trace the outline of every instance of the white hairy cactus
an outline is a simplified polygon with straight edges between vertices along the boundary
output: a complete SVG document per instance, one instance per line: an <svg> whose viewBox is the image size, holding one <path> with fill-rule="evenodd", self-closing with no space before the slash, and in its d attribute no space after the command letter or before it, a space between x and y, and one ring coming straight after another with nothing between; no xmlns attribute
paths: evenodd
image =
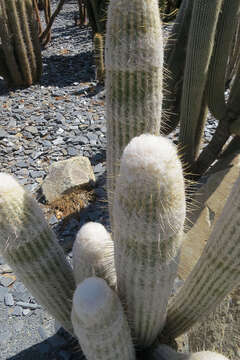
<svg viewBox="0 0 240 360"><path fill-rule="evenodd" d="M95 277L90 277L79 284L74 294L72 312L72 321L75 333L78 338L83 351L88 360L111 360L115 359L122 360L135 360L135 351L132 342L129 327L120 301L117 295L107 284L103 279Z"/></svg>
<svg viewBox="0 0 240 360"><path fill-rule="evenodd" d="M58 243L55 235L48 225L40 208L36 201L18 183L12 176L0 172L0 251L19 278L31 292L39 303L46 307L49 311L64 328L72 333L71 314L71 302L75 285L72 270L65 258L64 252Z"/></svg>
<svg viewBox="0 0 240 360"><path fill-rule="evenodd" d="M178 353L167 345L159 345L156 349L155 348L149 357L152 360L229 360L224 356L215 352L203 351L195 353Z"/></svg>
<svg viewBox="0 0 240 360"><path fill-rule="evenodd" d="M107 131L107 169L108 173L107 180L108 198L111 223L112 221L112 209L116 177L119 171L120 158L124 148L134 136L138 136L145 132L158 135L160 130L162 102L163 62L163 37L158 5L158 0L111 0L108 7L105 61L106 65L106 109Z"/></svg>
<svg viewBox="0 0 240 360"><path fill-rule="evenodd" d="M141 346L148 346L154 341L163 327L165 322L168 299L171 293L177 270L185 216L185 199L184 182L181 163L178 157L175 146L167 139L161 136L156 136L145 134L133 139L125 149L121 161L120 174L117 178L113 213L114 227L113 231L114 237L114 246L118 293L126 309L130 325L133 330L134 340Z"/></svg>
<svg viewBox="0 0 240 360"><path fill-rule="evenodd" d="M97 276L102 278L107 281L108 285L111 287L115 287L116 283L116 277L114 263L114 257L113 244L110 233L105 228L102 224L94 222L89 222L81 227L76 237L73 247L73 267L75 282L78 284L88 277Z"/></svg>

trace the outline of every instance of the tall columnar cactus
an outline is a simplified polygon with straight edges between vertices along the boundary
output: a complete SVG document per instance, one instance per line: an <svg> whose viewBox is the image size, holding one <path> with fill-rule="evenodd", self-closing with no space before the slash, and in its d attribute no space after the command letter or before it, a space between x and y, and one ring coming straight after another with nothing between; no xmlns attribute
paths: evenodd
<svg viewBox="0 0 240 360"><path fill-rule="evenodd" d="M42 68L41 51L38 36L38 30L36 21L34 15L33 5L31 0L0 0L0 34L3 52L5 56L8 73L6 80L12 86L28 86L35 82L39 81L41 74Z"/></svg>
<svg viewBox="0 0 240 360"><path fill-rule="evenodd" d="M144 346L150 345L164 326L168 299L171 293L178 266L178 260L185 217L185 200L184 183L181 164L174 147L168 139L151 135L143 135L133 139L125 149L122 157L120 171L116 184L113 218L114 248L118 292L126 308L130 324L133 330L133 335L139 345Z"/></svg>
<svg viewBox="0 0 240 360"><path fill-rule="evenodd" d="M114 255L113 242L110 233L99 223L90 222L81 227L76 237L73 248L73 264L74 278L77 285L87 278L93 276L97 276L103 278L107 282L110 287L114 288L116 285L116 277L114 263Z"/></svg>
<svg viewBox="0 0 240 360"><path fill-rule="evenodd" d="M72 321L75 333L79 339L80 344L88 360L110 360L114 359L123 360L135 360L135 350L131 339L130 330L120 301L117 295L111 290L103 279L94 277L85 280L78 286L74 294L73 300Z"/></svg>
<svg viewBox="0 0 240 360"><path fill-rule="evenodd" d="M200 258L180 291L175 297L168 310L168 315L165 330L166 333L175 337L185 332L198 321L199 321L210 312L214 310L216 307L233 288L239 284L240 278L240 234L239 230L240 218L240 176L239 176L224 207L221 215L216 223Z"/></svg>
<svg viewBox="0 0 240 360"><path fill-rule="evenodd" d="M213 0L210 2L206 0L201 0L193 2L193 8L187 50L185 69L181 102L180 125L180 135L179 140L185 151L184 155L184 159L187 163L192 164L196 155L196 148L195 144L197 131L199 121L205 121L203 116L200 120L201 107L203 102L204 90L207 79L208 68L213 50L214 40L217 23L223 0Z"/></svg>
<svg viewBox="0 0 240 360"><path fill-rule="evenodd" d="M103 35L99 33L96 33L94 36L94 43L95 57L96 75L96 80L101 83L104 81L105 72L104 67L104 42Z"/></svg>
<svg viewBox="0 0 240 360"><path fill-rule="evenodd" d="M225 101L225 85L226 79L224 75L227 73L227 68L229 60L229 55L231 52L231 48L236 28L240 13L240 1L236 0L230 1L224 0L221 13L220 13L216 31L215 43L209 68L208 79L206 89L208 100L208 106L211 112L216 119L221 120L226 116L227 107Z"/></svg>
<svg viewBox="0 0 240 360"><path fill-rule="evenodd" d="M110 217L112 212L113 194L115 187L115 178L119 171L120 158L124 148L132 138L145 132L159 135L162 103L162 76L163 54L163 46L161 25L158 6L158 0L114 0L109 3L107 28L105 61L106 67L106 96L107 138L108 198L110 209Z"/></svg>
<svg viewBox="0 0 240 360"><path fill-rule="evenodd" d="M20 279L36 298L39 303L46 307L49 311L66 330L72 333L71 314L71 301L75 285L71 268L67 262L62 249L56 240L55 235L48 225L40 208L37 203L17 182L13 177L7 174L0 173L0 251L6 260Z"/></svg>
<svg viewBox="0 0 240 360"><path fill-rule="evenodd" d="M155 349L154 349L149 358L152 360L228 360L227 358L220 354L218 354L214 352L207 351L203 351L196 353L178 353L169 347L165 345L160 345Z"/></svg>

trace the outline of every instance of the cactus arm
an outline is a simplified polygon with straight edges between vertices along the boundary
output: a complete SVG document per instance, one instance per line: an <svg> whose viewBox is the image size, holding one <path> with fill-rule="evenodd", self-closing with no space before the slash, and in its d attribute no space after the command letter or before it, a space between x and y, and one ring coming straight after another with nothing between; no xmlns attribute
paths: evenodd
<svg viewBox="0 0 240 360"><path fill-rule="evenodd" d="M133 337L139 345L145 347L152 344L163 327L165 322L168 299L171 293L174 279L176 275L184 221L185 217L185 203L184 184L181 163L177 156L175 148L168 139L147 134L133 139L125 149L121 161L120 175L117 180L114 204L114 232L114 250L118 292L127 312L129 323L133 331Z"/></svg>
<svg viewBox="0 0 240 360"><path fill-rule="evenodd" d="M38 25L33 13L33 5L31 0L25 0L25 2L27 14L29 24L30 34L32 41L34 54L33 57L35 59L36 65L34 65L36 68L35 81L39 81L41 77L42 71L42 65L41 48L38 33Z"/></svg>
<svg viewBox="0 0 240 360"><path fill-rule="evenodd" d="M168 310L167 322L164 332L169 335L175 337L183 333L214 309L233 288L239 284L240 280L240 236L239 232L240 216L240 175L234 186L220 217L216 223L209 239L198 262L187 279L183 287L173 300Z"/></svg>
<svg viewBox="0 0 240 360"><path fill-rule="evenodd" d="M240 13L240 4L239 0L230 1L224 0L222 10L219 16L219 21L218 21L216 34L215 43L209 69L209 73L206 88L209 109L215 118L221 120L225 116L227 107L225 103L225 82L226 80L225 75L227 71L227 67L235 31Z"/></svg>
<svg viewBox="0 0 240 360"><path fill-rule="evenodd" d="M73 247L73 264L74 278L77 285L87 278L93 276L97 276L103 278L107 282L110 287L115 288L116 284L116 277L114 265L113 240L112 242L111 236L104 227L104 226L99 223L90 222L82 226L77 235Z"/></svg>
<svg viewBox="0 0 240 360"><path fill-rule="evenodd" d="M108 175L107 179L108 193L108 199L110 210L110 218L112 213L113 195L115 184L115 178L119 171L120 158L124 148L133 137L145 132L158 134L160 129L162 94L162 81L163 47L161 24L157 0L143 1L145 0L114 0L109 3L108 12L105 61L106 69L106 104L107 132L107 161Z"/></svg>
<svg viewBox="0 0 240 360"><path fill-rule="evenodd" d="M57 320L67 331L72 332L71 317L71 301L75 285L70 265L67 263L62 249L58 243L55 235L48 226L45 220L42 212L36 201L29 195L24 190L17 182L14 178L7 174L1 173L0 176L0 251L6 260L19 278L31 292L40 304L42 304Z"/></svg>
<svg viewBox="0 0 240 360"><path fill-rule="evenodd" d="M27 13L26 4L28 0L24 0L17 2L17 7L19 15L20 19L21 17L22 27L21 25L22 30L23 40L25 45L31 72L33 80L34 78L35 80L37 71L36 58L32 41L29 25L29 19L28 15L33 16L33 12L32 14L28 12Z"/></svg>
<svg viewBox="0 0 240 360"><path fill-rule="evenodd" d="M96 80L100 82L100 83L104 81L104 54L103 35L99 33L97 33L94 35L94 39L95 57L96 75Z"/></svg>
<svg viewBox="0 0 240 360"><path fill-rule="evenodd" d="M187 49L187 54L185 66L180 116L180 142L184 149L184 161L187 163L192 164L195 158L195 141L197 122L200 121L199 116L201 108L203 93L206 85L208 68L213 49L214 39L217 22L223 0L213 0L210 2L206 0L194 1L189 37Z"/></svg>
<svg viewBox="0 0 240 360"><path fill-rule="evenodd" d="M6 64L9 70L10 79L6 79L11 83L15 82L16 84L21 84L23 80L16 61L13 49L12 40L12 36L9 31L8 26L8 21L7 17L5 4L4 0L0 0L0 35L2 43L2 47L5 57L7 60Z"/></svg>
<svg viewBox="0 0 240 360"><path fill-rule="evenodd" d="M185 64L187 43L192 12L193 4L193 0L184 0L182 3L177 15L174 25L165 47L165 66L166 68L164 81L166 90L166 94L163 99L163 114L164 120L161 125L161 133L166 135L172 132L178 124L180 115L180 106L183 81L183 71Z"/></svg>
<svg viewBox="0 0 240 360"><path fill-rule="evenodd" d="M239 100L240 88L240 62L239 62L230 92L229 98L227 104L227 110L225 118L218 122L218 126L209 144L204 148L199 157L192 167L192 172L194 173L203 174L218 156L231 134L231 124L239 118L240 114L240 104Z"/></svg>
<svg viewBox="0 0 240 360"><path fill-rule="evenodd" d="M135 360L135 351L132 342L130 332L121 303L117 295L107 285L103 279L95 277L91 277L79 284L74 294L72 312L72 321L75 333L79 340L82 349L88 360L110 360L114 359L123 360Z"/></svg>
<svg viewBox="0 0 240 360"><path fill-rule="evenodd" d="M9 77L9 73L6 63L4 54L3 49L1 44L0 46L0 76L1 76L6 79ZM1 18L0 20L1 22Z"/></svg>
<svg viewBox="0 0 240 360"><path fill-rule="evenodd" d="M28 55L22 31L22 19L20 19L20 14L18 8L18 2L23 0L5 0L8 19L9 23L14 39L15 47L17 55L19 59L19 66L21 70L22 75L24 79L24 85L31 85L33 82L30 65L29 62ZM26 17L25 20L26 22Z"/></svg>

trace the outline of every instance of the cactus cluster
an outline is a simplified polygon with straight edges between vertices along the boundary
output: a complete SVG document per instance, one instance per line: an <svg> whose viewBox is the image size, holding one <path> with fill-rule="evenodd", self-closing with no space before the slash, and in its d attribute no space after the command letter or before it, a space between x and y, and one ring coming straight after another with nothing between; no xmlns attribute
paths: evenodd
<svg viewBox="0 0 240 360"><path fill-rule="evenodd" d="M184 181L182 167L176 148L168 139L157 135L160 127L162 91L162 45L161 24L158 9L158 0L111 0L109 7L106 46L106 82L108 137L107 159L109 208L112 228L112 235L101 224L91 223L85 224L78 233L73 248L73 269L68 265L54 235L47 225L37 204L10 175L0 174L0 251L39 302L43 304L65 328L78 338L81 347L88 360L133 360L137 359L164 360L228 360L222 355L205 351L193 354L178 353L164 344L159 345L159 339L178 336L211 311L240 280L240 247L238 226L240 222L240 176L233 188L222 214L215 226L202 255L183 287L173 300L169 301L177 269L183 235L186 210Z"/></svg>
<svg viewBox="0 0 240 360"><path fill-rule="evenodd" d="M41 50L38 35L38 29L36 20L34 14L33 5L31 0L0 0L0 36L1 40L0 53L0 72L10 86L28 86L40 80L42 68Z"/></svg>

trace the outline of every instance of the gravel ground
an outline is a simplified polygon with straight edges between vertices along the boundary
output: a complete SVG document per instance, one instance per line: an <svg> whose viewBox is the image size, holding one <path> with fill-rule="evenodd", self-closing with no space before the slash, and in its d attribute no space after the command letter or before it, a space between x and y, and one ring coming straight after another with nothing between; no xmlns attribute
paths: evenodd
<svg viewBox="0 0 240 360"><path fill-rule="evenodd" d="M91 31L88 27L79 28L74 25L74 14L78 11L77 0L67 2L55 22L53 27L51 44L42 52L43 60L43 72L41 83L30 87L26 89L7 91L0 79L0 103L1 107L0 122L0 170L15 175L21 184L28 190L38 197L39 188L52 162L69 158L76 155L84 155L90 159L97 180L95 191L97 198L95 203L82 212L80 222L73 219L69 221L63 233L60 234L61 225L55 216L50 217L50 223L60 237L63 243L72 242L76 233L82 224L88 221L98 221L108 226L108 216L102 201L106 198L104 187L105 181L105 161L106 127L104 116L104 89L97 85L94 80L95 76L92 50ZM38 360L71 360L81 358L80 353L76 352L76 344L63 329L59 329L54 320L35 300L28 291L5 264L4 260L0 255L0 359L19 360L33 359ZM211 137L215 127L214 121L210 121L205 134L207 139Z"/></svg>
<svg viewBox="0 0 240 360"><path fill-rule="evenodd" d="M21 184L25 186L27 190L38 196L38 191L51 163L60 160L67 159L76 155L84 155L90 159L97 181L95 191L98 200L83 213L79 222L72 218L68 223L60 237L63 243L72 241L78 229L84 222L97 220L107 225L108 218L101 201L105 194L103 186L105 182L105 159L106 129L104 117L104 95L103 88L96 85L94 81L95 76L92 52L91 29L86 27L82 28L74 26L74 14L78 12L77 0L67 2L54 23L51 44L42 52L43 60L43 72L41 83L25 89L7 91L2 80L0 80L0 170L15 175ZM54 359L61 360L77 359L81 357L76 348L76 344L62 328L56 333L58 326L50 315L40 306L36 302L29 292L5 264L4 260L0 255L0 360ZM57 218L53 215L50 219L50 223L56 231L60 231L61 225Z"/></svg>

